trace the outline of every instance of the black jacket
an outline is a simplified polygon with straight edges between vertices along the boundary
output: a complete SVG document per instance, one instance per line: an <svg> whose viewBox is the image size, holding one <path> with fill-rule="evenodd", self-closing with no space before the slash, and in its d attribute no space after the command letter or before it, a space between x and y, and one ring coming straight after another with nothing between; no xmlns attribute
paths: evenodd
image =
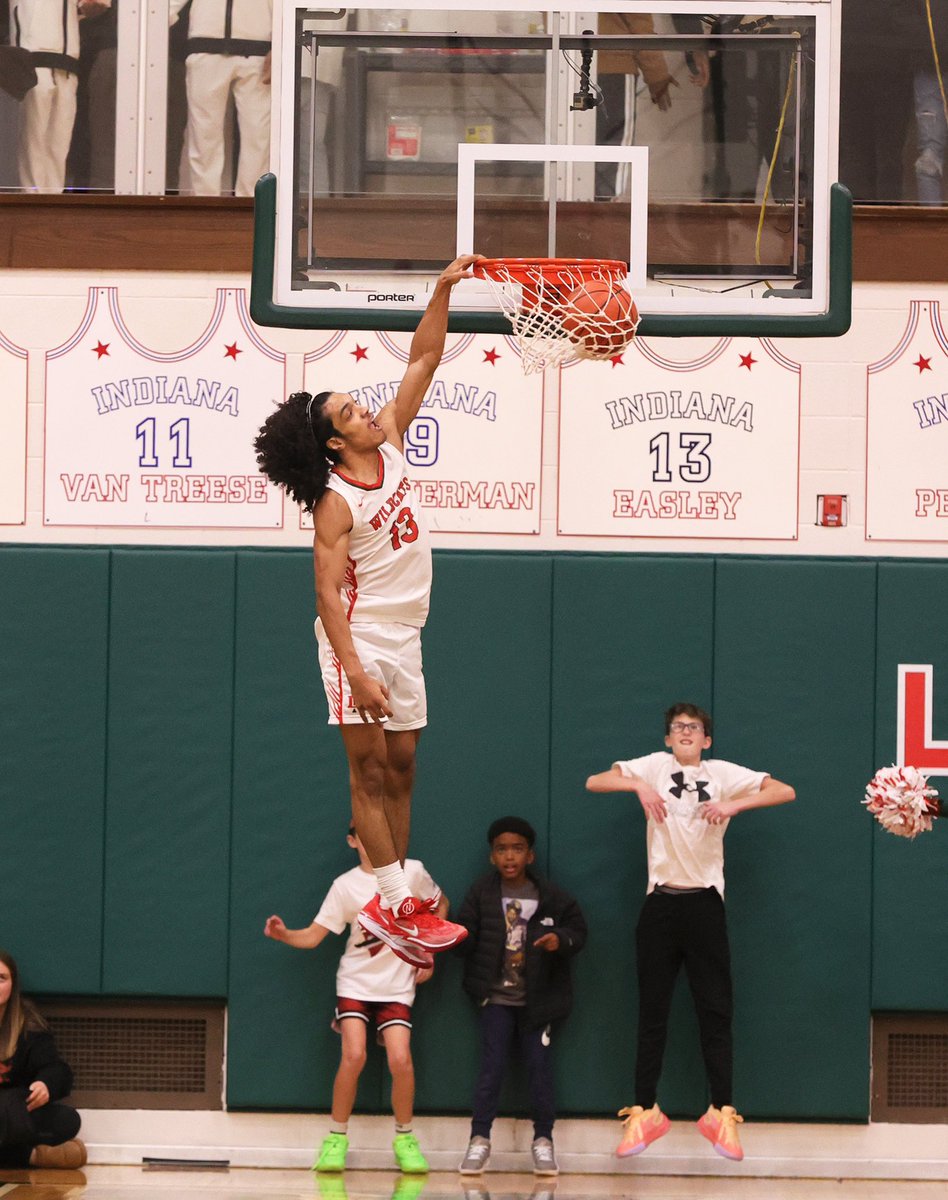
<svg viewBox="0 0 948 1200"><path fill-rule="evenodd" d="M539 889L538 907L528 924L525 967L526 981L526 1013L530 1027L539 1028L567 1016L573 1003L569 959L584 946L587 931L586 922L576 901L564 890L528 871L529 877ZM474 883L464 900L455 919L468 930L469 936L458 946L458 952L465 957L463 987L478 1004L486 1001L501 975L506 937L506 923L501 903L501 876L493 870ZM536 939L546 932L556 932L560 941L560 948L553 953L533 947Z"/></svg>
<svg viewBox="0 0 948 1200"><path fill-rule="evenodd" d="M73 1078L71 1069L60 1057L51 1033L45 1030L31 1031L27 1030L21 1034L12 1058L5 1063L0 1063L0 1087L29 1087L34 1081L41 1080L46 1086L50 1095L50 1101L54 1102L69 1094L72 1087Z"/></svg>

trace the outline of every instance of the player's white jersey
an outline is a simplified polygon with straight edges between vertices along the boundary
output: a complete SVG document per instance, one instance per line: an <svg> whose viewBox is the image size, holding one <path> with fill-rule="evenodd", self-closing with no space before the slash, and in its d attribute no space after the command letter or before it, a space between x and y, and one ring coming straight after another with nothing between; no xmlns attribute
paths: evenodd
<svg viewBox="0 0 948 1200"><path fill-rule="evenodd" d="M352 516L352 527L349 537L348 565L341 596L350 624L392 622L422 627L428 615L432 574L430 540L427 525L408 476L404 456L387 441L380 446L378 477L373 484L363 484L348 478L336 468L330 475L328 487L346 501Z"/></svg>

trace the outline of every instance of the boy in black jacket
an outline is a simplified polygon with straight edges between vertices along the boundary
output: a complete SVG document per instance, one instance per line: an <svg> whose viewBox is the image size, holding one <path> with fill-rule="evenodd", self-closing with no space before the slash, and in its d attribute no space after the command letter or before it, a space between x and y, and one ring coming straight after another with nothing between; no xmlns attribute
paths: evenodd
<svg viewBox="0 0 948 1200"><path fill-rule="evenodd" d="M459 1169L462 1175L476 1175L485 1169L490 1153L490 1134L514 1040L527 1065L534 1129L532 1155L536 1175L557 1175L552 1136L555 1117L550 1026L568 1015L572 1001L569 959L583 947L587 926L577 903L569 894L533 873L535 831L526 820L514 816L494 820L488 831L490 859L495 869L472 885L456 919L469 933L457 949L465 958L463 987L481 1007L481 1064L475 1092L470 1143Z"/></svg>

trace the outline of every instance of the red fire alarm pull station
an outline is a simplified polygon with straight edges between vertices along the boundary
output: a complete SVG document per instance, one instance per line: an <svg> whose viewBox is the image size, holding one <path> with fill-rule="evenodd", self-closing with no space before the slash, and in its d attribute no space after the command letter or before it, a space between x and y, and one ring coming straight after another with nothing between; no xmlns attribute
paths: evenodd
<svg viewBox="0 0 948 1200"><path fill-rule="evenodd" d="M823 494L818 496L818 524L827 527L840 527L845 525L845 509L846 497L842 495L833 495Z"/></svg>

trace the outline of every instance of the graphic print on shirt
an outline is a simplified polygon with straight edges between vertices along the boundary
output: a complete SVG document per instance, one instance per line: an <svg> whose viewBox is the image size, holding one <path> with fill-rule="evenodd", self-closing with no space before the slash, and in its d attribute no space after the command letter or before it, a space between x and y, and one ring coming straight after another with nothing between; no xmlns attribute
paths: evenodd
<svg viewBox="0 0 948 1200"><path fill-rule="evenodd" d="M673 796L680 799L685 792L697 792L698 803L710 801L710 792L706 791L710 780L696 780L690 784L685 781L684 772L680 771L672 774L673 785L669 790Z"/></svg>
<svg viewBox="0 0 948 1200"><path fill-rule="evenodd" d="M524 978L528 922L535 912L538 904L538 900L512 897L504 897L503 902L506 926L505 947L501 986L505 991L523 993L525 985Z"/></svg>
<svg viewBox="0 0 948 1200"><path fill-rule="evenodd" d="M705 772L705 778L695 778L701 773L700 768L693 767L671 772L671 782L667 788L669 794L665 797L668 814L687 819L697 818L699 814L699 804L711 801L710 780Z"/></svg>
<svg viewBox="0 0 948 1200"><path fill-rule="evenodd" d="M360 940L355 940L352 945L353 950L366 950L371 958L373 958L386 948L386 944L373 935L366 932L359 925L359 933L362 935Z"/></svg>

